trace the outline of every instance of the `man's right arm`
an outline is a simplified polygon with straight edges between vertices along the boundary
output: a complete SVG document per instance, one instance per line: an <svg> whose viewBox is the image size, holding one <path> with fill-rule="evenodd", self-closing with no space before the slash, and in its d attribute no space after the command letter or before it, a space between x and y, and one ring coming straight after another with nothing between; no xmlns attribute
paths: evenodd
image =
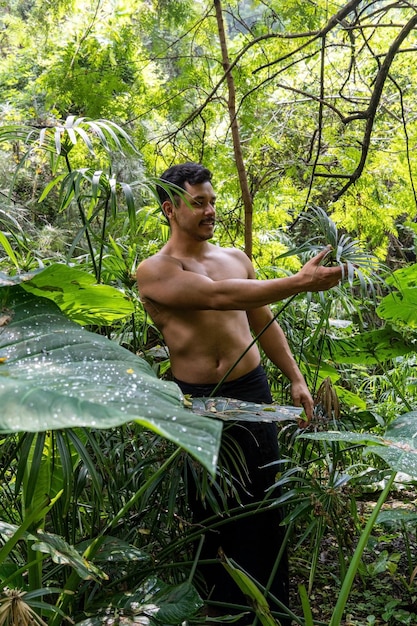
<svg viewBox="0 0 417 626"><path fill-rule="evenodd" d="M138 289L141 297L170 308L196 310L249 310L279 301L296 294L311 291L325 291L338 284L342 277L341 267L326 267L320 264L329 251L327 247L303 266L301 270L292 276L282 278L262 280L249 280L245 278L233 278L215 281L205 276L184 269L179 261L167 255L158 254L142 262L139 266L137 272Z"/></svg>

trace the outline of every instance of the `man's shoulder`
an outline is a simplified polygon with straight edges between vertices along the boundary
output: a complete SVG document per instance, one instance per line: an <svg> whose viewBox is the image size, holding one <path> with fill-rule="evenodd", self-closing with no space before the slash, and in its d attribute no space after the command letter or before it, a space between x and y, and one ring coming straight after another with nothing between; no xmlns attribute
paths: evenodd
<svg viewBox="0 0 417 626"><path fill-rule="evenodd" d="M246 268L250 268L252 264L250 260L246 254L241 250L237 248L230 247L224 247L214 246L216 250L219 257L224 257L224 259L229 259L239 263L240 265L244 265Z"/></svg>
<svg viewBox="0 0 417 626"><path fill-rule="evenodd" d="M229 247L225 247L219 246L215 244L210 244L212 252L221 255L226 255L238 259L242 261L249 260L245 253L241 250L237 248Z"/></svg>
<svg viewBox="0 0 417 626"><path fill-rule="evenodd" d="M182 267L181 262L176 258L170 255L164 253L161 251L141 261L138 266L137 271L138 276L147 272L160 271L163 266L171 266Z"/></svg>
<svg viewBox="0 0 417 626"><path fill-rule="evenodd" d="M140 265L145 264L149 265L152 264L158 264L167 262L170 263L172 262L175 263L179 262L179 258L172 254L161 249L161 250L150 256L141 261Z"/></svg>

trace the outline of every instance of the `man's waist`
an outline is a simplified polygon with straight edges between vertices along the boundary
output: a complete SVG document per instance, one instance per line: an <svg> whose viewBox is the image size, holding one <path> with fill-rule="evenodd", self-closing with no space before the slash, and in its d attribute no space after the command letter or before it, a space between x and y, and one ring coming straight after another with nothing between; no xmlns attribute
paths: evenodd
<svg viewBox="0 0 417 626"><path fill-rule="evenodd" d="M236 378L216 383L190 383L174 378L174 380L181 389L183 393L196 397L208 397L221 396L259 403L270 403L272 400L265 372L262 366L259 364L250 371Z"/></svg>
<svg viewBox="0 0 417 626"><path fill-rule="evenodd" d="M225 381L230 382L248 374L258 366L260 362L260 356L258 350L247 352L242 358L241 353L234 358L230 358L230 354L216 357L209 357L205 355L200 358L197 354L185 359L179 358L175 354L171 354L171 367L174 378L190 384L209 384L216 385L221 381Z"/></svg>

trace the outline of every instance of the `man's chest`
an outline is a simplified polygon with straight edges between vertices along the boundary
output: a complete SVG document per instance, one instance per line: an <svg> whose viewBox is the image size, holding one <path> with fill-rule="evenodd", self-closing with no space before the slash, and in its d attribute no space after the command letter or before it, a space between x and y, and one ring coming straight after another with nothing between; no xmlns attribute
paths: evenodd
<svg viewBox="0 0 417 626"><path fill-rule="evenodd" d="M201 260L191 259L181 260L183 265L184 270L205 276L215 281L230 279L240 278L244 279L248 278L246 268L234 258L227 255Z"/></svg>

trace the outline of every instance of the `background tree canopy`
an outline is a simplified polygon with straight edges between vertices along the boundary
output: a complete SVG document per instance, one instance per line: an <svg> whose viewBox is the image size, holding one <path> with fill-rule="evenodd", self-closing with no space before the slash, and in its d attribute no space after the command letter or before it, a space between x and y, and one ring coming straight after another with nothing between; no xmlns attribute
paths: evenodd
<svg viewBox="0 0 417 626"><path fill-rule="evenodd" d="M413 254L413 228L416 205L414 160L416 100L414 74L416 10L412 3L379 1L313 2L247 0L236 2L174 0L60 1L50 4L14 0L2 9L0 63L1 122L25 122L44 127L70 115L112 119L130 133L141 155L132 163L115 164L129 182L145 172L155 175L172 162L190 159L204 162L215 174L224 227L216 237L243 246L246 219L246 248L265 264L272 264L286 245L285 235L295 228L299 213L314 202L332 213L337 223L371 247L381 258ZM50 176L37 162L36 188ZM9 167L3 163L3 186ZM16 201L28 202L17 191ZM405 241L405 249L395 243Z"/></svg>

